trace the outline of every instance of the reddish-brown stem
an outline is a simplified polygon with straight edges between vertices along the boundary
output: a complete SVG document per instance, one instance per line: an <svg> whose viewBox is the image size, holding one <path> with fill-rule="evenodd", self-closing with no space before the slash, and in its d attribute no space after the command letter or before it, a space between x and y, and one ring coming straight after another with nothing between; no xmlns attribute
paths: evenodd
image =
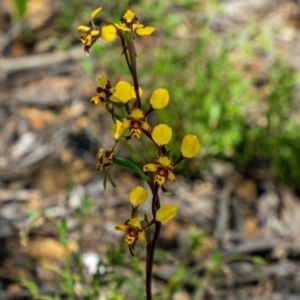
<svg viewBox="0 0 300 300"><path fill-rule="evenodd" d="M136 95L136 102L133 107L141 108L141 100L139 92L139 86L137 74L136 56L136 52L134 42L135 33L130 31L128 38L122 33L118 29L118 34L121 40L123 51L128 68L132 76L134 88ZM146 281L145 285L146 293L146 300L152 300L152 274L155 248L161 229L161 222L155 221L155 228L153 238L151 242L147 246L146 276ZM152 209L153 219L155 219L157 210L160 208L160 202L158 194L159 186L156 182L154 185L150 184L149 185L152 190L153 195L152 202ZM150 133L144 130L143 131L147 137L155 144ZM159 150L163 153L167 152L163 145ZM130 110L128 106L125 106L127 112L128 114ZM132 218L136 211L134 208L132 211ZM133 249L129 247L131 254ZM152 111L149 109L148 114Z"/></svg>
<svg viewBox="0 0 300 300"><path fill-rule="evenodd" d="M153 107L151 106L150 106L147 112L144 114L145 116L146 117L156 109L151 108Z"/></svg>
<svg viewBox="0 0 300 300"><path fill-rule="evenodd" d="M174 168L181 162L186 158L181 155L183 154L181 154L173 165Z"/></svg>
<svg viewBox="0 0 300 300"><path fill-rule="evenodd" d="M131 218L134 218L136 214L138 207L132 207Z"/></svg>
<svg viewBox="0 0 300 300"><path fill-rule="evenodd" d="M142 130L145 135L158 147L159 147L155 142L152 137L150 132L146 131L147 130ZM161 153L164 155L168 152L164 145L162 145L161 147L160 145L161 151Z"/></svg>
<svg viewBox="0 0 300 300"><path fill-rule="evenodd" d="M136 93L137 104L137 108L141 108L141 101L139 91L139 87L137 74L136 55L137 57L136 53L134 41L134 33L132 32L130 32L130 36L128 40L127 39L127 44L128 48L130 61L131 63L132 71L132 75L135 93Z"/></svg>
<svg viewBox="0 0 300 300"><path fill-rule="evenodd" d="M130 115L131 110L128 102L126 103L125 103L124 107L125 105L125 109L128 115L129 113Z"/></svg>
<svg viewBox="0 0 300 300"><path fill-rule="evenodd" d="M154 219L152 219L147 225L143 227L143 231L144 230L150 227L154 224L156 220Z"/></svg>
<svg viewBox="0 0 300 300"><path fill-rule="evenodd" d="M123 50L123 52L125 56L126 62L130 72L131 72L132 75L132 66L131 66L129 58L127 52L127 47L126 45L123 31L118 28L111 22L102 17L100 19L107 25L111 25L115 26L115 27L117 31L117 35L120 37Z"/></svg>
<svg viewBox="0 0 300 300"><path fill-rule="evenodd" d="M150 245L147 246L147 251L146 272L146 298L147 300L151 300L152 298L152 276L153 264L155 248L160 232L161 228L161 222L156 221L155 224L155 229L154 233L153 238ZM155 218L157 210L160 208L160 202L158 194L159 188L158 184L156 182L153 189L152 210L153 218Z"/></svg>
<svg viewBox="0 0 300 300"><path fill-rule="evenodd" d="M122 46L124 55L125 55L125 59L130 72L133 78L133 73L131 64L128 56L126 43L125 40L124 36L122 35L120 35L121 41Z"/></svg>

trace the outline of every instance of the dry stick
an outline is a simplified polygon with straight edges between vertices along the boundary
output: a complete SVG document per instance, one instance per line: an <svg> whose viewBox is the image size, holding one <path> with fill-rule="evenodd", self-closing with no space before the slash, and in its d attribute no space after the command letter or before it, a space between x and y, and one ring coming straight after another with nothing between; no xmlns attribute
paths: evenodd
<svg viewBox="0 0 300 300"><path fill-rule="evenodd" d="M161 227L161 222L156 221L155 224L155 230L153 238L151 242L151 245L147 246L147 250L146 279L146 298L147 300L151 300L152 298L152 294L151 287L152 277L153 261L156 243L160 233ZM153 191L152 207L152 211L153 217L154 219L156 216L156 212L160 207L160 202L158 194L159 188L159 184L155 183Z"/></svg>
<svg viewBox="0 0 300 300"><path fill-rule="evenodd" d="M36 54L19 57L9 58L10 57L0 58L0 73L6 76L14 72L25 71L32 69L45 68L57 64L61 64L72 59L76 60L82 57L82 46L75 46L64 52L58 51L52 53Z"/></svg>
<svg viewBox="0 0 300 300"><path fill-rule="evenodd" d="M230 201L230 197L233 190L234 185L231 180L227 180L223 189L219 197L218 217L217 220L214 235L217 241L219 248L223 248L225 240L224 239L225 232L228 226L229 213L228 209Z"/></svg>
<svg viewBox="0 0 300 300"><path fill-rule="evenodd" d="M27 190L23 189L17 190L11 190L13 191L8 190L0 189L0 202L3 201L11 201L9 200L16 201L27 201L30 199L36 198L38 199L42 198L42 194L40 190L35 189Z"/></svg>

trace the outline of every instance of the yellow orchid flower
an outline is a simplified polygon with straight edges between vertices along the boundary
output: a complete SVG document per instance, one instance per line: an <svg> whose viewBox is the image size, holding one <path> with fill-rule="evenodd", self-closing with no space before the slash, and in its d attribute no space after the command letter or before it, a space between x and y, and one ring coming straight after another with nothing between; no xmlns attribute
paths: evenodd
<svg viewBox="0 0 300 300"><path fill-rule="evenodd" d="M143 232L143 228L142 228L140 219L138 218L132 218L125 222L125 224L120 224L115 227L115 231L116 230L127 232L127 234L125 237L124 241L129 245L133 244L137 239L144 243L145 245L147 244L145 236Z"/></svg>
<svg viewBox="0 0 300 300"><path fill-rule="evenodd" d="M143 167L143 171L146 172L156 172L156 176L155 177L154 182L161 186L165 183L166 177L174 183L176 180L176 178L173 172L173 166L170 159L166 156L162 156L162 157L157 158L153 163L147 164Z"/></svg>
<svg viewBox="0 0 300 300"><path fill-rule="evenodd" d="M127 10L126 12L121 19L120 18L119 24L115 24L116 27L125 32L131 31L141 36L147 35L151 35L155 30L155 28L153 27L144 27L144 25L140 23L138 19L135 15L131 10Z"/></svg>

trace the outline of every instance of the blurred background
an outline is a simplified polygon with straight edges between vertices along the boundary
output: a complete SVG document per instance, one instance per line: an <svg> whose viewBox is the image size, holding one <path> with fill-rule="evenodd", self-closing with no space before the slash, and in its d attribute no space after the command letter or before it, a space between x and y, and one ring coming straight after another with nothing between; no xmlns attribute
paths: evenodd
<svg viewBox="0 0 300 300"><path fill-rule="evenodd" d="M98 1L90 0L2 0L0 4L0 274L0 299L143 299L143 275L144 249L137 246L138 263L132 260L123 242L123 235L113 230L115 225L127 221L130 209L127 193L136 185L145 185L137 176L117 166L113 168L112 175L119 188L103 187L104 174L95 170L95 156L100 147L109 148L114 143L110 133L112 122L102 107L90 104L89 99L94 96L99 76L105 76L114 84L119 80L131 81L118 40L108 44L99 40L92 48L89 57L85 56L77 30L78 25L88 25L89 14L100 5L103 9L100 15L116 23L128 8L133 10L143 25L157 28L153 35L136 39L139 82L144 91L143 97L145 110L152 91L157 88L167 88L170 94L170 104L149 121L165 123L173 128L173 136L169 145L174 159L178 157L183 136L188 133L198 135L202 148L198 157L185 162L176 169L177 183L166 185L173 195L162 195L162 203L173 202L179 207L177 218L164 225L154 269L155 280L154 285L155 299L298 299L300 292L299 232L300 228L300 139L299 135L300 115L299 84L300 52L300 2L296 0L197 0ZM121 146L118 153L132 159L140 166L145 163L145 138ZM156 155L150 149L147 158L150 162ZM149 205L140 211L146 213Z"/></svg>

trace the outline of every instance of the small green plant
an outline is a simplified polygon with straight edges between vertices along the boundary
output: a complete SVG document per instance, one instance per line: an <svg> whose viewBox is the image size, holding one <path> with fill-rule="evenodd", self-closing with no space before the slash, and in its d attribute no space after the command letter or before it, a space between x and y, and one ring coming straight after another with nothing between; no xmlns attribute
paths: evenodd
<svg viewBox="0 0 300 300"><path fill-rule="evenodd" d="M284 59L277 58L274 62L270 70L269 77L266 81L264 88L266 91L265 98L261 100L264 107L254 124L243 124L243 138L237 146L237 153L236 160L240 166L244 166L252 162L257 162L264 168L269 170L270 177L295 187L299 186L300 170L294 166L299 165L300 159L298 154L300 150L300 139L298 133L298 120L300 111L299 106L295 92L295 88L298 80L298 76L297 72L289 67Z"/></svg>
<svg viewBox="0 0 300 300"><path fill-rule="evenodd" d="M26 0L14 0L13 3L17 11L20 18L22 18L24 14L25 14L27 9L27 5Z"/></svg>
<svg viewBox="0 0 300 300"><path fill-rule="evenodd" d="M170 99L168 90L164 88L156 88L150 97L149 104L142 104L143 91L139 83L137 63L137 53L135 43L137 36L149 36L155 31L155 27L145 27L131 10L127 10L118 23L114 23L103 17L99 17L104 24L102 27L95 25L93 20L102 9L100 7L91 13L89 26L82 25L78 27L79 32L85 34L80 38L87 55L90 49L99 38L108 42L119 39L127 68L131 76L132 84L122 80L113 85L106 77L100 77L96 91L96 95L91 98L90 102L94 105L102 104L112 117L113 125L111 131L114 142L110 148L106 149L101 148L97 154L97 160L96 167L98 171L105 170L104 187L109 180L114 187L117 187L110 174L111 168L115 165L123 166L140 175L147 185L152 195L151 211L141 219L138 215L138 209L149 197L148 191L142 186L133 187L129 194L129 200L132 206L128 218L124 223L117 225L114 229L126 232L125 241L132 257L136 259L135 250L135 244L139 239L146 247L146 267L145 293L148 300L152 299L152 271L156 244L161 228L161 223L170 220L176 215L177 207L171 204L160 205L160 192L171 194L165 187L166 179L176 183L174 169L185 159L195 157L199 151L200 145L196 135L187 135L183 137L179 153L174 161L171 149L167 149L166 145L170 142L172 135L172 128L165 124L159 124L153 127L147 120L149 116L167 106ZM143 135L148 141L143 146L145 155L152 156L148 149L151 144L156 150L156 156L152 163L147 163L141 168L131 160L115 155L115 150L121 141L126 143L135 138L139 139Z"/></svg>
<svg viewBox="0 0 300 300"><path fill-rule="evenodd" d="M200 229L193 225L189 227L189 239L190 243L189 244L191 251L193 254L194 255L200 254L200 250L199 250L201 246L207 240L208 236Z"/></svg>

